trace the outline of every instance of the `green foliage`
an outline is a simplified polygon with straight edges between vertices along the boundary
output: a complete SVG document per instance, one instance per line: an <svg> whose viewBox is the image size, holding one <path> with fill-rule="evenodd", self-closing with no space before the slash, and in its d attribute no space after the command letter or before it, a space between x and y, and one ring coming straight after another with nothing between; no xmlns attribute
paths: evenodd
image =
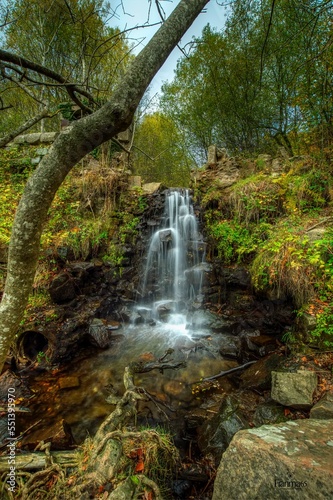
<svg viewBox="0 0 333 500"><path fill-rule="evenodd" d="M167 186L188 186L190 177L190 169L193 165L193 161L190 157L183 139L182 131L176 127L174 123L161 112L156 112L152 114L146 114L138 124L135 136L133 161L135 166L135 174L143 177L145 182L161 182Z"/></svg>
<svg viewBox="0 0 333 500"><path fill-rule="evenodd" d="M260 224L254 224L246 226L235 219L233 220L218 220L216 212L209 211L206 216L206 225L209 236L213 241L213 247L216 248L218 255L227 265L236 262L240 263L247 260L256 251L258 246L266 236L267 231L271 226L264 222Z"/></svg>
<svg viewBox="0 0 333 500"><path fill-rule="evenodd" d="M251 266L252 280L256 289L265 290L269 287L275 288L279 294L290 296L298 308L320 294L332 297L333 291L333 274L330 255L333 251L333 239L326 237L313 242L309 239L302 226L298 224L292 225L290 221L271 228L268 240L262 244Z"/></svg>
<svg viewBox="0 0 333 500"><path fill-rule="evenodd" d="M284 206L289 213L295 212L308 213L313 212L327 205L328 201L328 188L331 181L331 175L316 166L309 166L305 165L307 172L300 173L303 164L299 164L288 173L279 178L278 183L285 198Z"/></svg>
<svg viewBox="0 0 333 500"><path fill-rule="evenodd" d="M324 350L331 350L333 347L333 309L332 305L324 307L321 312L318 313L316 317L316 326L314 330L310 331L309 335L311 343Z"/></svg>
<svg viewBox="0 0 333 500"><path fill-rule="evenodd" d="M200 38L195 38L189 56L179 61L173 81L164 85L161 103L163 111L181 128L193 154L202 160L209 145L213 143L226 147L231 152L275 151L282 146L291 157L296 152L309 152L314 148L318 150L332 143L333 132L331 87L326 83L333 80L333 50L331 42L331 28L327 20L330 3L315 2L307 3L282 0L273 4L268 0L260 2L248 0L235 0L231 5L225 28L215 32L209 25L205 27Z"/></svg>
<svg viewBox="0 0 333 500"><path fill-rule="evenodd" d="M26 148L13 147L9 149L0 149L0 181L1 185L0 196L0 246L8 245L10 237L12 222L18 202L23 191L24 184L32 169L29 156L27 156L28 152ZM31 155L34 151L34 148L31 148Z"/></svg>
<svg viewBox="0 0 333 500"><path fill-rule="evenodd" d="M247 225L252 222L271 222L283 214L283 202L279 186L273 183L271 179L261 175L251 176L239 182L233 188L229 200L230 200L231 208L237 220Z"/></svg>

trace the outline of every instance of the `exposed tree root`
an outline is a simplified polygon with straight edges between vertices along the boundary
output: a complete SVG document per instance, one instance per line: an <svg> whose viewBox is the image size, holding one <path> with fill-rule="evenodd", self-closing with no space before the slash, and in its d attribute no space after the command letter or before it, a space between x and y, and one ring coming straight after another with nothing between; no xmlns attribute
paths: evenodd
<svg viewBox="0 0 333 500"><path fill-rule="evenodd" d="M158 406L154 398L141 387L136 386L134 380L135 374L155 370L174 369L184 366L184 363L167 363L164 355L159 361L145 364L141 362L131 364L125 368L124 375L125 394L118 402L115 409L105 420L101 425L93 439L89 439L84 443L81 459L81 464L71 474L59 465L52 463L49 444L40 443L39 448L46 452L48 467L33 474L25 475L25 482L21 480L21 485L16 498L20 500L53 500L78 498L82 499L96 498L111 499L124 498L141 498L144 491L150 491L154 499L162 500L160 489L156 481L158 475L155 470L160 470L166 476L178 459L178 453L168 436L161 436L156 430L148 430L138 431L125 427L136 414L136 407L139 400L151 400ZM104 488L108 484L113 486L113 491L106 496ZM129 477L120 483L119 476L124 477L124 473ZM149 466L154 470L153 477L149 477L150 471Z"/></svg>

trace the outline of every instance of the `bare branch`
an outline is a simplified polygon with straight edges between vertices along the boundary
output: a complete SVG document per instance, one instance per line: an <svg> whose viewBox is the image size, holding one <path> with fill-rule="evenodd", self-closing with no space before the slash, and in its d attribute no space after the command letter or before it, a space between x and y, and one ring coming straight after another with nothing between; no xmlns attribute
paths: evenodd
<svg viewBox="0 0 333 500"><path fill-rule="evenodd" d="M44 66L12 53L4 50L0 49L0 61L12 63L20 67L31 70L39 74L43 75L64 85L71 98L75 92L87 98L90 102L94 103L94 99L92 95L88 92L76 85L72 83L68 82L68 80L61 75L50 69Z"/></svg>
<svg viewBox="0 0 333 500"><path fill-rule="evenodd" d="M251 361L244 364L219 373L210 377L203 378L200 382L210 381L224 376L230 374L244 369L257 362L256 360L252 361Z"/></svg>
<svg viewBox="0 0 333 500"><path fill-rule="evenodd" d="M264 57L264 53L267 43L269 36L270 30L272 25L272 21L274 12L275 4L275 0L272 0L271 10L270 15L269 23L267 29L264 42L262 47L260 61L260 77L259 81L261 86L263 73Z"/></svg>
<svg viewBox="0 0 333 500"><path fill-rule="evenodd" d="M52 116L48 114L49 110L45 107L42 112L27 121L17 129L4 136L4 137L0 139L0 148L4 147L16 137L24 132L30 128L44 118Z"/></svg>

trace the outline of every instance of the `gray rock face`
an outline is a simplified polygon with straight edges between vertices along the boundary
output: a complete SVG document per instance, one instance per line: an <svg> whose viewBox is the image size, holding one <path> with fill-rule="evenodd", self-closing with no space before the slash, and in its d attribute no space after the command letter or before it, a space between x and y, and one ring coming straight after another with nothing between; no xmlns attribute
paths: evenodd
<svg viewBox="0 0 333 500"><path fill-rule="evenodd" d="M272 399L285 406L290 406L297 409L305 409L310 408L313 404L313 394L317 386L317 376L314 372L303 370L299 370L296 372L280 372L272 371L272 388L271 395Z"/></svg>
<svg viewBox="0 0 333 500"><path fill-rule="evenodd" d="M333 420L315 420L310 419L292 421L275 425L265 425L256 429L243 430L237 433L232 440L221 461L217 473L212 500L252 500L256 499L283 500L296 499L317 500L333 498L333 443L332 430Z"/></svg>

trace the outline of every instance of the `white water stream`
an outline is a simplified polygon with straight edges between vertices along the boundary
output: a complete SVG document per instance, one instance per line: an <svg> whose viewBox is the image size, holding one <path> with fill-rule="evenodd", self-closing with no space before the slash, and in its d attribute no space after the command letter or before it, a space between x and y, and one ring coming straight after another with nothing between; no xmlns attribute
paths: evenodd
<svg viewBox="0 0 333 500"><path fill-rule="evenodd" d="M155 231L150 238L142 284L142 296L135 310L146 323L157 324L163 329L177 333L185 333L187 323L186 314L191 303L202 300L201 292L204 270L205 246L198 231L198 225L189 191L189 190L167 192L165 205L164 216L161 221L161 228Z"/></svg>

